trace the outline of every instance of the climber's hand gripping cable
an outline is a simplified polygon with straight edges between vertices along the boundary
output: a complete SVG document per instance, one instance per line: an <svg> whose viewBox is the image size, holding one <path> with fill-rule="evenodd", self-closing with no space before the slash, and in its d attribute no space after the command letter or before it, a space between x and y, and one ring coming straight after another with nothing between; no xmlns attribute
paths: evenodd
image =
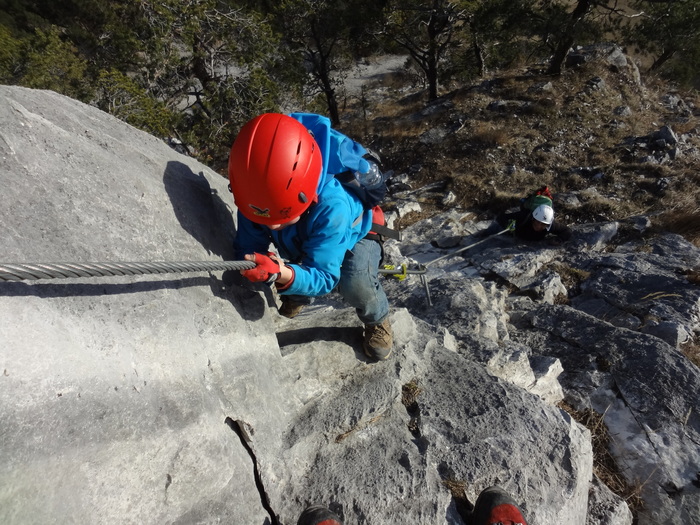
<svg viewBox="0 0 700 525"><path fill-rule="evenodd" d="M264 282L270 284L274 282L280 277L281 273L280 265L275 254L269 251L266 256L257 252L251 255L245 255L245 260L253 261L256 265L254 269L242 270L241 274L246 278L252 282Z"/></svg>

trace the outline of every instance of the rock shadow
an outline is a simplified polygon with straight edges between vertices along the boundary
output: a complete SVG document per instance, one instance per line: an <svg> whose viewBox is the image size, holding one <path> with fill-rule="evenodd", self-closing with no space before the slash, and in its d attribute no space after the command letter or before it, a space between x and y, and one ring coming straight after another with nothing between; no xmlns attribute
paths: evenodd
<svg viewBox="0 0 700 525"><path fill-rule="evenodd" d="M210 273L209 276L186 277L178 279L164 279L154 276L154 280L148 281L118 283L110 282L103 283L95 282L88 283L76 282L65 283L45 282L0 282L0 297L31 297L46 298L110 296L124 294L134 294L169 289L173 290L194 287L208 286L216 297L230 302L243 320L250 321L255 321L262 318L267 308L274 304L274 298L271 291L263 289L263 296L256 290L242 286L228 286L221 280Z"/></svg>
<svg viewBox="0 0 700 525"><path fill-rule="evenodd" d="M246 321L255 321L259 320L264 316L266 309L276 306L273 291L268 287L248 282L235 270L226 270L221 280L214 277L210 278L210 286L213 295L222 299L229 301L236 310L241 318ZM227 274L235 274L238 278L234 280L230 278Z"/></svg>
<svg viewBox="0 0 700 525"><path fill-rule="evenodd" d="M236 231L233 215L234 209L226 203L226 196L222 197L216 189L212 188L203 172L196 174L186 164L176 161L169 161L163 174L163 184L172 204L176 217L183 229L199 242L206 249L208 253L220 256L223 260L232 260L234 256L233 245Z"/></svg>
<svg viewBox="0 0 700 525"><path fill-rule="evenodd" d="M172 204L176 217L183 229L201 244L209 254L217 255L224 260L234 260L233 242L236 234L234 218L235 209L227 203L228 195L221 196L219 192L212 187L204 173L194 173L188 165L178 161L169 161L163 174L163 184ZM261 298L258 293L236 280L227 278L227 274L237 274L237 271L226 271L220 280L213 278L207 282L215 296L229 300L244 320L253 321L260 319L264 314L266 306L275 303L270 293L264 292L265 297Z"/></svg>
<svg viewBox="0 0 700 525"><path fill-rule="evenodd" d="M363 346L363 327L318 326L282 331L276 334L280 349L283 356L291 354L296 346L316 342L325 341L331 343L343 343L353 348L358 358L364 361L369 361L362 350Z"/></svg>
<svg viewBox="0 0 700 525"><path fill-rule="evenodd" d="M10 282L0 283L0 296L11 297L25 297L32 296L40 298L51 298L85 296L89 297L124 294L133 294L143 292L150 292L165 289L179 289L196 286L204 286L209 284L210 278L204 277L189 277L181 279L175 279L120 283L90 283L20 282Z"/></svg>

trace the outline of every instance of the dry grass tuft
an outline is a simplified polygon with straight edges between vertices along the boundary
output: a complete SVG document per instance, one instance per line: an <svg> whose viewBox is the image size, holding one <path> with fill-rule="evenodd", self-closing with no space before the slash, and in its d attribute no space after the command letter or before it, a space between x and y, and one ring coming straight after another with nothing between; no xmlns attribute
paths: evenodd
<svg viewBox="0 0 700 525"><path fill-rule="evenodd" d="M689 270L685 272L686 277L687 279L691 284L700 285L700 270L696 269L694 270Z"/></svg>
<svg viewBox="0 0 700 525"><path fill-rule="evenodd" d="M629 203L626 202L616 201L596 196L585 201L579 210L579 213L585 216L590 217L597 221L608 221L623 217L628 216L633 214L629 207Z"/></svg>
<svg viewBox="0 0 700 525"><path fill-rule="evenodd" d="M551 98L541 98L534 101L526 108L525 113L531 115L543 117L547 117L554 116L558 108L557 102Z"/></svg>
<svg viewBox="0 0 700 525"><path fill-rule="evenodd" d="M675 212L671 211L660 215L655 222L655 229L678 234L682 236L687 240L700 248L700 212L696 211L690 212Z"/></svg>
<svg viewBox="0 0 700 525"><path fill-rule="evenodd" d="M466 495L466 482L449 478L451 479L444 479L443 484L450 492L455 502L457 510L465 522L466 523L470 523L469 517L474 507Z"/></svg>
<svg viewBox="0 0 700 525"><path fill-rule="evenodd" d="M614 493L620 497L626 502L635 518L643 505L643 501L641 497L641 490L643 483L629 485L622 475L619 466L610 451L609 446L612 439L604 420L604 414L600 414L591 409L578 411L562 400L557 406L569 414L572 418L587 428L591 433L593 456L593 470L597 477Z"/></svg>
<svg viewBox="0 0 700 525"><path fill-rule="evenodd" d="M565 286L568 292L568 297L560 298L560 304L568 304L568 299L581 293L581 283L590 277L590 272L561 263L552 265L552 269L559 275L563 285Z"/></svg>
<svg viewBox="0 0 700 525"><path fill-rule="evenodd" d="M464 497L466 486L466 482L458 480L451 479L443 480L443 484L449 489L453 497Z"/></svg>
<svg viewBox="0 0 700 525"><path fill-rule="evenodd" d="M363 430L368 427L385 417L385 413L383 412L373 417L368 420L362 420L353 427L346 431L342 433L337 435L335 439L335 443L340 443L347 438L352 435L356 432Z"/></svg>
<svg viewBox="0 0 700 525"><path fill-rule="evenodd" d="M408 424L408 429L413 435L417 437L421 435L420 413L420 409L417 401L418 397L423 391L416 379L414 379L402 386L402 398L401 400L411 418Z"/></svg>
<svg viewBox="0 0 700 525"><path fill-rule="evenodd" d="M497 188L492 191L489 201L494 210L505 210L519 206L520 200L524 195L519 194L515 194L508 191L502 191Z"/></svg>
<svg viewBox="0 0 700 525"><path fill-rule="evenodd" d="M510 139L510 133L507 129L501 128L495 128L483 123L479 123L470 138L470 143L474 145L489 148L497 147L506 145Z"/></svg>
<svg viewBox="0 0 700 525"><path fill-rule="evenodd" d="M700 345L692 339L686 343L681 345L680 348L681 352L695 365L700 368Z"/></svg>
<svg viewBox="0 0 700 525"><path fill-rule="evenodd" d="M415 379L407 383L402 386L402 403L405 407L409 407L413 406L416 402L418 397L422 391L422 390Z"/></svg>

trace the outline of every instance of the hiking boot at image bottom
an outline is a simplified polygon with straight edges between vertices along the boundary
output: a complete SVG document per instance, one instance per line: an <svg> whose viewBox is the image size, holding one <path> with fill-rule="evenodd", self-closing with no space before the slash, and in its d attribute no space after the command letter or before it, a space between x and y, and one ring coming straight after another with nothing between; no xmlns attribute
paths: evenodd
<svg viewBox="0 0 700 525"><path fill-rule="evenodd" d="M297 525L343 525L339 517L327 508L319 505L313 505L304 510L298 520Z"/></svg>
<svg viewBox="0 0 700 525"><path fill-rule="evenodd" d="M492 486L482 491L478 497L472 513L471 525L527 525L526 521L521 511L511 496L501 488L496 486Z"/></svg>
<svg viewBox="0 0 700 525"><path fill-rule="evenodd" d="M285 317L290 319L295 317L301 312L305 305L305 304L296 302L289 298L282 295L281 300L282 303L279 309L279 314Z"/></svg>
<svg viewBox="0 0 700 525"><path fill-rule="evenodd" d="M387 317L382 323L375 325L365 325L364 334L364 340L363 345L365 354L370 358L377 360L386 360L390 355L393 349L393 335L390 321Z"/></svg>

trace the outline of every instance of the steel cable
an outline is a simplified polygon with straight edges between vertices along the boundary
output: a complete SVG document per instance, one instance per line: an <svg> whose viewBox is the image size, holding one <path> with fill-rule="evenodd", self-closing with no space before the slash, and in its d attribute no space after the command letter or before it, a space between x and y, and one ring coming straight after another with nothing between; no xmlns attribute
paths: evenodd
<svg viewBox="0 0 700 525"><path fill-rule="evenodd" d="M121 262L117 263L107 262L71 263L0 263L0 281L11 281L91 277L173 273L182 272L197 272L227 270L243 270L255 268L255 264L251 261L189 261L187 262Z"/></svg>
<svg viewBox="0 0 700 525"><path fill-rule="evenodd" d="M69 278L77 278L150 274L227 270L243 270L255 268L255 264L251 261L191 261L189 262L122 262L118 263L106 262L71 263L0 263L0 281L10 281L33 280ZM378 273L388 275L423 274L426 270L422 268L415 270L405 269L381 269Z"/></svg>
<svg viewBox="0 0 700 525"><path fill-rule="evenodd" d="M485 238L479 241L446 254L430 261L424 264L425 267L429 266L439 261L453 256L458 254L487 241L494 237L498 236L507 232L511 230L511 228L506 228L496 233L492 234Z"/></svg>
<svg viewBox="0 0 700 525"><path fill-rule="evenodd" d="M185 262L122 262L118 263L104 262L74 263L0 263L0 282L5 281L39 280L44 279L96 277L107 276L123 276L130 275L231 270L245 270L255 268L255 263L251 261L187 261ZM401 269L389 267L379 270L380 274L396 276L401 279L410 274L418 274L426 292L428 302L432 307L432 302L426 276L427 267L439 261L458 254L482 243L491 238L505 233L512 228L507 228L486 238L432 260L422 265L417 269L411 270L402 265Z"/></svg>

